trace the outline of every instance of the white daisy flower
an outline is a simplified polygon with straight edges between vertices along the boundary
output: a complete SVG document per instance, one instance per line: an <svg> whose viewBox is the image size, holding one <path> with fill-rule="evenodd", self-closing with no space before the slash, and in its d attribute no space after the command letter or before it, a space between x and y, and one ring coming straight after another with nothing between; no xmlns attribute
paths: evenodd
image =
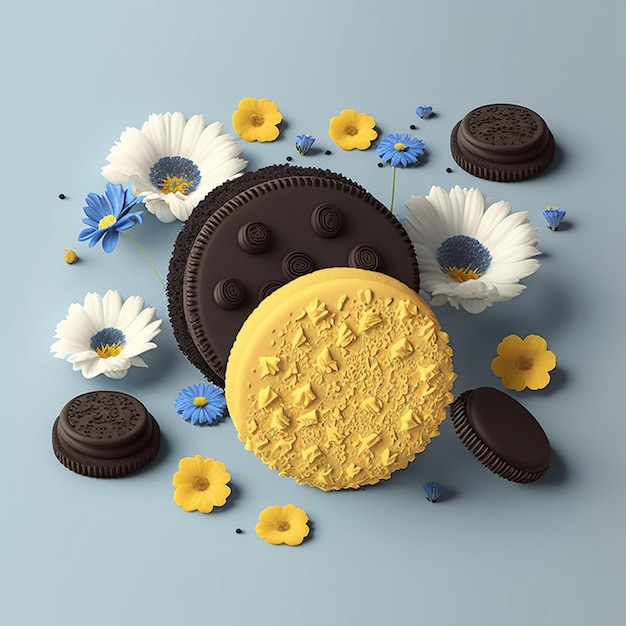
<svg viewBox="0 0 626 626"><path fill-rule="evenodd" d="M109 290L103 297L96 293L88 293L85 297L83 305L76 303L70 305L66 318L57 324L55 338L59 339L49 348L56 358L62 358L73 364L74 371L81 371L84 377L89 379L101 374L114 379L123 378L131 366L148 367L138 355L157 347L151 340L160 332L161 319L152 321L155 313L155 308L144 308L144 299L139 296L131 296L123 302L118 291Z"/></svg>
<svg viewBox="0 0 626 626"><path fill-rule="evenodd" d="M161 114L151 114L140 130L130 127L123 131L119 140L111 149L106 160L110 163L101 169L103 176L112 183L126 185L130 177L134 196L141 196L148 210L163 222L186 221L194 208L212 190L224 182L240 175L248 162L238 157L244 149L229 134L221 134L223 125L217 122L206 126L204 115L194 115L187 121L181 112Z"/></svg>
<svg viewBox="0 0 626 626"><path fill-rule="evenodd" d="M441 187L433 186L426 197L412 196L406 203L409 214L406 220L406 228L414 244L420 269L420 287L431 296L433 306L448 303L458 309L459 305L471 313L481 313L494 302L506 301L520 294L526 288L518 282L535 272L541 264L533 257L541 253L535 246L538 240L537 229L529 224L526 212L510 213L510 203L503 201L486 200L478 189L454 187L449 194Z"/></svg>

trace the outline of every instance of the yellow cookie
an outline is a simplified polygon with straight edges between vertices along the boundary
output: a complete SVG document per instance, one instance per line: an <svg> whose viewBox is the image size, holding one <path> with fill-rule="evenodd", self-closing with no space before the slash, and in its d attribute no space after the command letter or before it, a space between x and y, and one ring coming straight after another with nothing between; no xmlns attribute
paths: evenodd
<svg viewBox="0 0 626 626"><path fill-rule="evenodd" d="M438 434L438 426L445 418L445 408L453 399L450 391L455 378L448 339L431 309L417 293L401 282L381 273L351 268L323 269L293 280L264 299L245 321L231 350L226 371L226 398L229 411L241 439L261 460L281 474L326 491L369 485L390 477L393 471L404 468Z"/></svg>

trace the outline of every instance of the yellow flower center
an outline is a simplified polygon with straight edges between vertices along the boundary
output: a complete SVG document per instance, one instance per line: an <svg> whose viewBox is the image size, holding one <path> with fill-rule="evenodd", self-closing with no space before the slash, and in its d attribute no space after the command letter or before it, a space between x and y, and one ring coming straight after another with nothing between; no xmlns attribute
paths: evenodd
<svg viewBox="0 0 626 626"><path fill-rule="evenodd" d="M95 352L97 353L99 357L104 359L115 356L119 355L123 348L121 341L113 344L101 344L95 348Z"/></svg>
<svg viewBox="0 0 626 626"><path fill-rule="evenodd" d="M448 267L448 277L452 280L458 282L465 282L469 280L474 280L480 278L476 271L469 268L458 268L454 266Z"/></svg>
<svg viewBox="0 0 626 626"><path fill-rule="evenodd" d="M189 188L193 186L194 182L186 179L180 176L171 176L168 174L163 178L161 189L160 187L161 192L166 194L178 192L187 195Z"/></svg>
<svg viewBox="0 0 626 626"><path fill-rule="evenodd" d="M100 230L105 229L111 226L116 223L116 219L114 215L111 214L104 217L99 221L98 225L98 229Z"/></svg>
<svg viewBox="0 0 626 626"><path fill-rule="evenodd" d="M264 125L265 121L263 116L259 114L254 114L250 117L250 121L253 127L260 127Z"/></svg>
<svg viewBox="0 0 626 626"><path fill-rule="evenodd" d="M193 486L195 490L202 491L207 490L209 486L209 482L206 477L202 476L199 476L194 478L193 482Z"/></svg>
<svg viewBox="0 0 626 626"><path fill-rule="evenodd" d="M525 356L521 356L517 358L516 363L517 369L524 371L530 370L533 366L533 362L532 358Z"/></svg>
<svg viewBox="0 0 626 626"><path fill-rule="evenodd" d="M350 136L354 136L358 134L358 130L354 125L349 125L345 127L345 134L346 134Z"/></svg>
<svg viewBox="0 0 626 626"><path fill-rule="evenodd" d="M193 404L198 407L202 407L209 403L208 402L207 399L203 396L196 396L193 401Z"/></svg>
<svg viewBox="0 0 626 626"><path fill-rule="evenodd" d="M394 144L394 149L397 151L404 151L408 148L407 147L404 143L399 142Z"/></svg>
<svg viewBox="0 0 626 626"><path fill-rule="evenodd" d="M290 529L290 525L287 521L283 520L282 520L275 523L275 527L278 531L283 532L284 532Z"/></svg>

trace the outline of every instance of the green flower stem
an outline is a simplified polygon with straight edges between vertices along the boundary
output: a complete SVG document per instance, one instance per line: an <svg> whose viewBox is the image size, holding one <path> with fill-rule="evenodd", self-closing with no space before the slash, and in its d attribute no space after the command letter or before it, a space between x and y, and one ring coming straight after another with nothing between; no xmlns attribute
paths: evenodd
<svg viewBox="0 0 626 626"><path fill-rule="evenodd" d="M392 173L391 194L390 207L390 211L393 215L394 200L395 196L395 189L396 171L397 167L392 167Z"/></svg>
<svg viewBox="0 0 626 626"><path fill-rule="evenodd" d="M137 248L149 264L152 269L157 277L162 288L166 291L165 285L153 261L152 260L143 248L131 235L124 231L121 233L130 240Z"/></svg>

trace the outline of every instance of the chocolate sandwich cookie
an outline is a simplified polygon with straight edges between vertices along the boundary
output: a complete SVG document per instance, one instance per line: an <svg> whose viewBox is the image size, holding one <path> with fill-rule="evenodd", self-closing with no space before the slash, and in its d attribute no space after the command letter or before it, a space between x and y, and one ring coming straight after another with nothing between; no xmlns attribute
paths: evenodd
<svg viewBox="0 0 626 626"><path fill-rule="evenodd" d="M450 412L455 431L464 444L484 466L502 478L517 483L527 483L535 481L544 475L550 463L551 447L548 438L540 425L530 412L512 397L496 388L482 387L461 393L451 406Z"/></svg>
<svg viewBox="0 0 626 626"><path fill-rule="evenodd" d="M175 336L183 353L210 381L223 386L227 360L236 335L248 316L266 296L297 277L328 267L353 267L381 272L397 278L415 290L419 289L419 272L411 240L394 215L360 186L340 175L323 170L282 165L262 169L226 183L210 194L196 208L177 239L168 274L168 307Z"/></svg>
<svg viewBox="0 0 626 626"><path fill-rule="evenodd" d="M67 403L54 423L52 431L53 450L58 460L70 470L83 475L99 478L112 478L123 477L144 467L154 459L160 448L160 430L156 421L148 412L142 403L130 395L114 391L94 391L77 396Z"/></svg>
<svg viewBox="0 0 626 626"><path fill-rule="evenodd" d="M460 166L471 174L480 178L502 182L522 181L536 175L549 166L553 158L555 149L554 138L544 120L535 112L522 106L510 104L492 104L479 107L469 112L453 129L450 141L452 156Z"/></svg>

